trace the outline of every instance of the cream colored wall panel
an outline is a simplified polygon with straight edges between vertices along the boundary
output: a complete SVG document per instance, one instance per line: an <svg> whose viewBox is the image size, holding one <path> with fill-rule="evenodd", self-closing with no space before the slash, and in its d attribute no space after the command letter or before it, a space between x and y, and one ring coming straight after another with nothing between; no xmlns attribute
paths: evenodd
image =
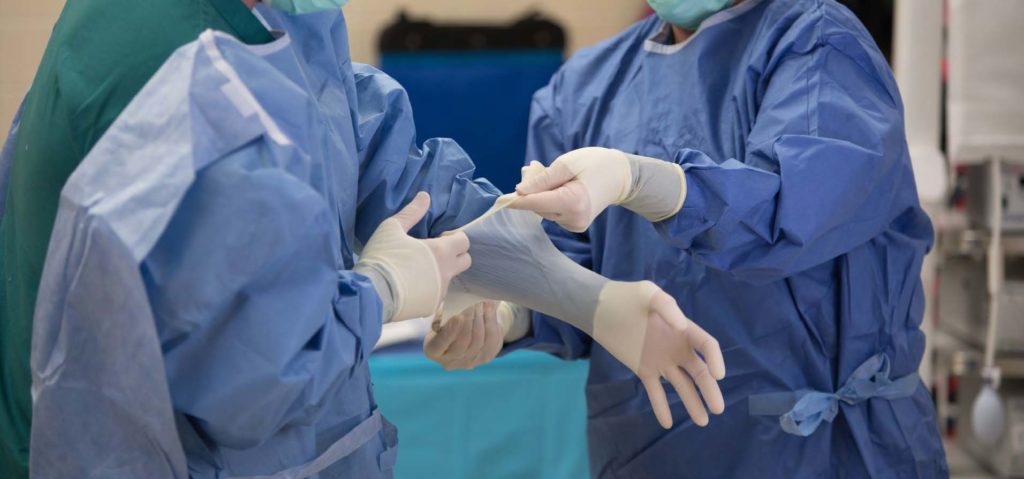
<svg viewBox="0 0 1024 479"><path fill-rule="evenodd" d="M27 91L34 76L52 28L0 28L0 92L5 98L14 97L20 99ZM15 112L17 104L5 101L0 107L0 135L4 137Z"/></svg>
<svg viewBox="0 0 1024 479"><path fill-rule="evenodd" d="M570 52L595 43L617 33L636 21L643 15L645 2L641 0L516 0L490 1L467 0L353 0L345 8L350 34L352 56L358 62L377 63L376 43L379 33L403 9L413 15L443 22L475 22L498 23L514 20L532 11L539 11L562 24L566 30ZM64 3L59 0L0 0L0 88L0 131L5 135L18 102L30 85L50 33Z"/></svg>
<svg viewBox="0 0 1024 479"><path fill-rule="evenodd" d="M27 86L33 77L44 51L51 32L52 26L44 27L0 28L0 83L15 82Z"/></svg>
<svg viewBox="0 0 1024 479"><path fill-rule="evenodd" d="M560 23L567 31L569 52L595 43L617 33L640 19L645 10L646 2L639 0L548 0L540 3L535 0L506 0L502 1L446 0L421 1L403 0L352 0L345 8L350 35L350 47L354 61L369 63L377 63L376 43L380 31L397 16L398 12L404 10L411 15L441 22L477 22L498 23L512 21L532 11L538 11Z"/></svg>
<svg viewBox="0 0 1024 479"><path fill-rule="evenodd" d="M3 11L4 19L12 19L31 16L39 16L49 18L56 19L65 3L63 0L0 0L0 11Z"/></svg>
<svg viewBox="0 0 1024 479"><path fill-rule="evenodd" d="M53 27L64 4L62 0L0 0L0 79L0 140L5 139L12 119L18 105L30 85Z"/></svg>

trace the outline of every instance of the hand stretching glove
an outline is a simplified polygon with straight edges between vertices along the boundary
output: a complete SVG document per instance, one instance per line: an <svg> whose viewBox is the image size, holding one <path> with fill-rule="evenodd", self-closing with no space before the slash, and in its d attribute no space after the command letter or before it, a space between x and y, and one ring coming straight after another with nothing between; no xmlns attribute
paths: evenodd
<svg viewBox="0 0 1024 479"><path fill-rule="evenodd" d="M663 427L672 427L672 416L660 380L663 376L676 389L695 424L702 426L708 423L708 410L716 414L724 411L724 401L716 380L724 378L725 366L719 345L708 333L685 317L673 299L649 281L631 282L612 281L582 267L565 256L555 248L540 225L541 218L532 213L507 209L509 203L519 201L515 195L505 195L488 213L461 229L470 237L474 265L453 281L444 305L444 317L449 318L484 299L502 300L543 313L571 324L589 335L638 376L646 389L654 413Z"/></svg>
<svg viewBox="0 0 1024 479"><path fill-rule="evenodd" d="M682 206L686 193L686 184L683 170L675 163L628 154L614 149L590 147L575 150L560 156L547 169L537 162L523 168L523 180L515 187L521 198L509 207L517 209L530 210L570 231L581 232L587 229L595 217L610 205L620 205L643 216L652 222L663 220L677 213Z"/></svg>
<svg viewBox="0 0 1024 479"><path fill-rule="evenodd" d="M525 336L529 326L529 310L506 302L484 301L472 306L442 323L440 316L436 318L424 341L424 351L427 357L442 365L446 370L471 369L491 361L496 357L505 342L510 342Z"/></svg>
<svg viewBox="0 0 1024 479"><path fill-rule="evenodd" d="M465 233L457 233L437 238L420 240L407 235L408 230L421 220L430 206L430 196L421 191L405 208L380 224L365 246L354 270L370 278L384 305L384 322L433 316L437 311L452 278L470 267L469 240Z"/></svg>

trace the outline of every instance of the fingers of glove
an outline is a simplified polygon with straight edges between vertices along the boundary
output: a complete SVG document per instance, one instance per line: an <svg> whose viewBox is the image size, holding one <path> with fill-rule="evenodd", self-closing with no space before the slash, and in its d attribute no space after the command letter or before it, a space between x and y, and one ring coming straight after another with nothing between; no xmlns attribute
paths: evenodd
<svg viewBox="0 0 1024 479"><path fill-rule="evenodd" d="M469 240L465 233L459 232L454 234L449 235L438 238L423 240L428 246L435 257L444 280L447 281L470 268L472 263L471 257L468 252L469 246Z"/></svg>
<svg viewBox="0 0 1024 479"><path fill-rule="evenodd" d="M410 203L392 217L398 220L403 230L407 232L420 221L429 209L430 203L430 197L428 193L424 192L419 192Z"/></svg>
<svg viewBox="0 0 1024 479"><path fill-rule="evenodd" d="M473 332L474 322L470 316L469 318L464 318L457 323L458 331L454 340L445 353L447 357L455 359L461 358L466 355L466 351L471 347L473 339Z"/></svg>
<svg viewBox="0 0 1024 479"><path fill-rule="evenodd" d="M706 364L694 354L685 367L685 368L696 384L707 405L708 409L715 414L721 414L724 410L724 399L717 381L712 376Z"/></svg>
<svg viewBox="0 0 1024 479"><path fill-rule="evenodd" d="M547 219L556 222L569 231L580 232L586 230L591 219L590 214L590 199L585 186L577 183L571 183L553 190L519 197L516 201L510 204L508 208L532 211Z"/></svg>
<svg viewBox="0 0 1024 479"><path fill-rule="evenodd" d="M660 425L665 429L671 429L673 422L672 417L665 393L658 376L651 377L641 377L641 381L646 391L654 413Z"/></svg>
<svg viewBox="0 0 1024 479"><path fill-rule="evenodd" d="M542 171L538 170L528 179L524 178L516 187L516 191L520 194L524 195L528 195L552 190L568 182L574 178L575 174L563 163L556 160L552 165Z"/></svg>
<svg viewBox="0 0 1024 479"><path fill-rule="evenodd" d="M483 347L485 343L486 333L485 317L484 313L485 303L478 303L475 308L475 313L473 323L471 347L467 349L466 355L469 359L473 359Z"/></svg>
<svg viewBox="0 0 1024 479"><path fill-rule="evenodd" d="M482 352L485 346L486 328L486 302L482 302L477 304L473 307L472 330L470 335L472 339L468 346L458 357L453 360L450 369L471 369L484 362L487 362L482 359Z"/></svg>
<svg viewBox="0 0 1024 479"><path fill-rule="evenodd" d="M574 203L579 202L572 196L572 191L565 187L559 187L552 190L529 194L518 197L514 202L510 203L508 207L512 209L528 210L543 215L565 214L573 208Z"/></svg>
<svg viewBox="0 0 1024 479"><path fill-rule="evenodd" d="M426 333L423 343L423 350L426 357L437 362L439 356L437 353L437 344L439 333L437 330L431 329Z"/></svg>
<svg viewBox="0 0 1024 479"><path fill-rule="evenodd" d="M686 333L690 338L690 343L693 344L703 357L705 363L712 377L717 380L723 379L726 375L726 370L723 355L718 341L695 323L691 323Z"/></svg>
<svg viewBox="0 0 1024 479"><path fill-rule="evenodd" d="M534 179L537 175L542 174L546 169L543 164L537 161L531 161L530 164L521 168L521 174L522 178L521 182L529 182Z"/></svg>
<svg viewBox="0 0 1024 479"><path fill-rule="evenodd" d="M457 232L446 234L440 237L422 240L427 243L436 256L443 257L454 257L469 252L470 242L467 235L463 232Z"/></svg>
<svg viewBox="0 0 1024 479"><path fill-rule="evenodd" d="M687 412L695 424L702 427L706 426L709 422L709 418L701 399L697 392L691 379L677 367L672 366L661 372L664 376L673 386L683 403Z"/></svg>
<svg viewBox="0 0 1024 479"><path fill-rule="evenodd" d="M437 330L432 327L424 341L424 352L427 357L433 360L440 362L445 353L456 339L459 329L457 317L453 317Z"/></svg>
<svg viewBox="0 0 1024 479"><path fill-rule="evenodd" d="M489 362L495 358L500 351L503 344L504 331L497 318L497 302L489 301L484 303L485 333L485 339L483 347L478 358L481 364Z"/></svg>

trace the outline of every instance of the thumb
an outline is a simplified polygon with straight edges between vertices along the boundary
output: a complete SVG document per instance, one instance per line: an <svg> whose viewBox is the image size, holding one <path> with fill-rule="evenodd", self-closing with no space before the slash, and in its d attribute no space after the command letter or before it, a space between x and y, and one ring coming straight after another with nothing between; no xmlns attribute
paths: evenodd
<svg viewBox="0 0 1024 479"><path fill-rule="evenodd" d="M568 182L574 178L575 174L565 164L556 161L553 165L542 171L537 171L531 174L516 186L516 190L519 194L526 195L552 190Z"/></svg>
<svg viewBox="0 0 1024 479"><path fill-rule="evenodd" d="M407 232L422 219L428 210L430 205L430 197L428 193L420 191L413 200L397 213L392 218L397 220L402 227L403 231Z"/></svg>
<svg viewBox="0 0 1024 479"><path fill-rule="evenodd" d="M536 176L543 173L546 169L543 164L535 160L530 162L530 164L521 168L521 177L522 179L520 183L528 182Z"/></svg>
<svg viewBox="0 0 1024 479"><path fill-rule="evenodd" d="M659 291L651 298L650 305L651 310L659 316L670 326L678 332L685 332L690 325L690 320L683 314L674 298L663 291Z"/></svg>

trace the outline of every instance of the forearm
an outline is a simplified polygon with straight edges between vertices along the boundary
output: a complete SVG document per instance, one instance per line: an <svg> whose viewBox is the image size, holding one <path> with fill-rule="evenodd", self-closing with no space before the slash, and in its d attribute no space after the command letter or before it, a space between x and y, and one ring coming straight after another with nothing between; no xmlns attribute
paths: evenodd
<svg viewBox="0 0 1024 479"><path fill-rule="evenodd" d="M874 152L840 140L812 137L789 137L778 141L771 149L779 166L777 172L756 168L735 160L716 163L702 153L694 150L685 150L676 158L684 167L688 186L686 200L678 214L655 225L658 232L673 245L688 251L705 264L753 282L765 282L789 276L845 253L878 234L892 221L894 198L906 172L880 151ZM893 152L896 161L902 157L898 152Z"/></svg>

